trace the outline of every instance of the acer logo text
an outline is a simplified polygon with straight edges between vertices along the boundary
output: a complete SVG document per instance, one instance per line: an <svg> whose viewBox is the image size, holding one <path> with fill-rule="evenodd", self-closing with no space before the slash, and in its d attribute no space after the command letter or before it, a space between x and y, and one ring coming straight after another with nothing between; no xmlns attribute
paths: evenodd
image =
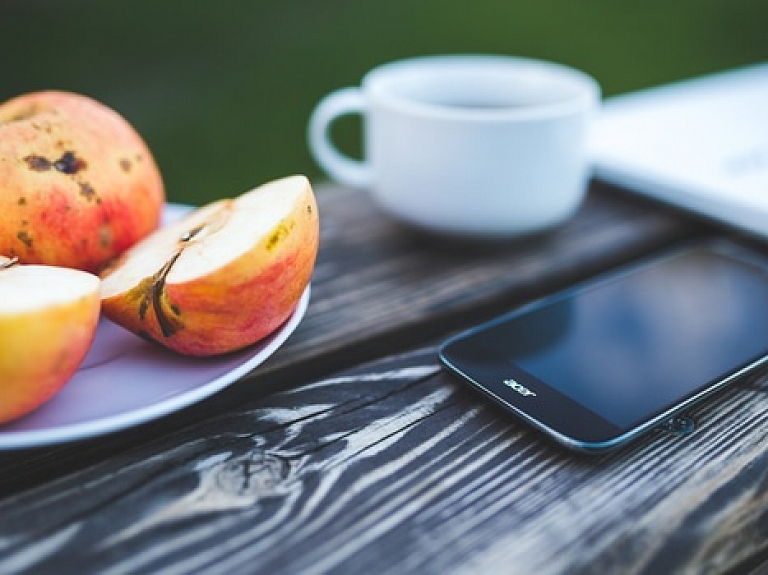
<svg viewBox="0 0 768 575"><path fill-rule="evenodd" d="M523 385L512 379L503 380L504 385L510 388L518 393L523 396L536 396L536 393L531 390Z"/></svg>

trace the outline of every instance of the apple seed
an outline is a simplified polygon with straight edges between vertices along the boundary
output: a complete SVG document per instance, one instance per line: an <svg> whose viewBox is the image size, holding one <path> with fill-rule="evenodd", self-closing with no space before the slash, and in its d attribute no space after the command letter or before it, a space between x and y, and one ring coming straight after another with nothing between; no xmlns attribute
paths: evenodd
<svg viewBox="0 0 768 575"><path fill-rule="evenodd" d="M13 257L9 258L4 256L0 256L0 270L5 269L11 268L13 266L18 264L18 257Z"/></svg>

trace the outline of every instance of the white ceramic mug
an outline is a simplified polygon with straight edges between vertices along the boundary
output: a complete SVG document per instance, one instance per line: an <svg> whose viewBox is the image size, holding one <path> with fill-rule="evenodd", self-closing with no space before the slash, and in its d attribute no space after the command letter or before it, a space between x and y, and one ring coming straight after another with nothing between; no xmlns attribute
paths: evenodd
<svg viewBox="0 0 768 575"><path fill-rule="evenodd" d="M327 95L316 107L310 119L308 133L310 150L318 163L332 179L349 186L369 188L380 205L392 215L412 225L437 232L497 239L539 231L560 223L574 213L584 197L588 175L586 148L590 121L600 103L600 89L596 81L584 73L559 64L523 58L486 55L447 55L422 57L385 64L366 74L360 87L345 88ZM347 114L360 114L364 120L364 160L349 158L334 148L329 129L334 120Z"/></svg>

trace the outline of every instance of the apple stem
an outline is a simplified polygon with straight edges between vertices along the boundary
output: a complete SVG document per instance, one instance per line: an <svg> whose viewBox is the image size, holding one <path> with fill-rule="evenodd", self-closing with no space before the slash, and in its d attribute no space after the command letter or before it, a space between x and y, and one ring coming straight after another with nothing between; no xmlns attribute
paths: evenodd
<svg viewBox="0 0 768 575"><path fill-rule="evenodd" d="M168 316L164 309L162 300L165 287L165 280L172 267L182 252L180 249L174 256L165 263L155 276L150 286L147 298L142 304L140 308L140 317L143 319L150 304L154 311L156 319L164 337L172 337L181 327L181 323Z"/></svg>

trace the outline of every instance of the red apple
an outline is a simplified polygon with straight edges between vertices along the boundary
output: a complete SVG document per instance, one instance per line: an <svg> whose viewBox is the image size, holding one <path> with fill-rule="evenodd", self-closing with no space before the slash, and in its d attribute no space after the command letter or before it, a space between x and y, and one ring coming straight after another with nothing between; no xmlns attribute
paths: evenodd
<svg viewBox="0 0 768 575"><path fill-rule="evenodd" d="M86 96L65 92L45 91L22 95L0 104L0 253L19 258L20 263L36 263L77 268L96 273L107 262L157 228L164 201L164 190L160 174L148 147L130 124L115 111Z"/></svg>
<svg viewBox="0 0 768 575"><path fill-rule="evenodd" d="M94 338L100 311L99 277L89 273L73 269L36 265L15 265L7 258L0 258L0 423L5 423L30 412L49 400L70 380L83 360Z"/></svg>
<svg viewBox="0 0 768 575"><path fill-rule="evenodd" d="M133 332L183 354L201 356L221 354L249 346L272 332L290 316L310 280L318 248L319 220L314 194L308 180L302 176L293 176L265 184L234 199L221 200L197 209L183 219L153 233L117 259L102 273L102 308L107 317Z"/></svg>

